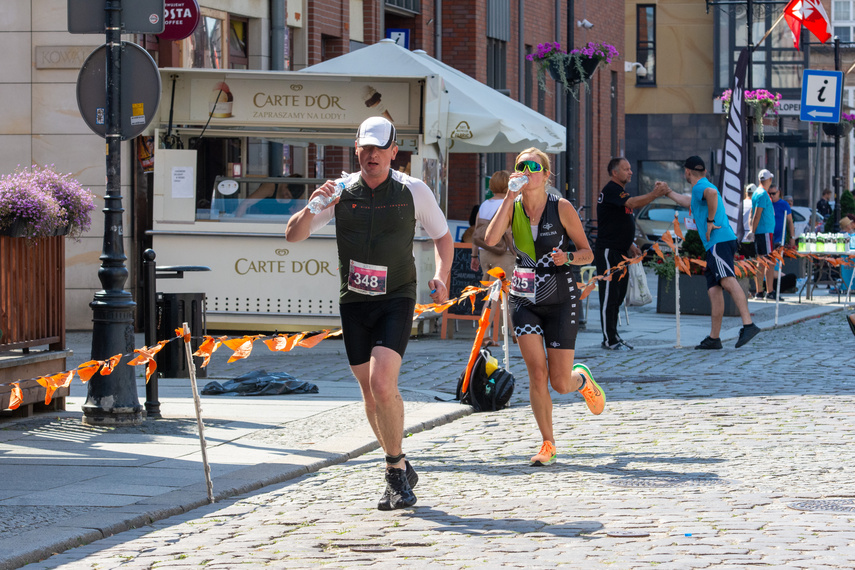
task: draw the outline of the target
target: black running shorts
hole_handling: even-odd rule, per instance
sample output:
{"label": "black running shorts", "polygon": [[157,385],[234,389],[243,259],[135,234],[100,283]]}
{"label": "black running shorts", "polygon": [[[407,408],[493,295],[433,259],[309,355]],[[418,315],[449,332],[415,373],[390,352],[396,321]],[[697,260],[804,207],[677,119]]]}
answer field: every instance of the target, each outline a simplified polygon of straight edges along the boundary
{"label": "black running shorts", "polygon": [[545,305],[523,304],[514,303],[512,319],[516,336],[521,336],[527,334],[538,334],[544,338],[547,348],[568,349],[574,350],[578,329],[577,306],[579,303],[577,289],[570,300],[562,303]]}
{"label": "black running shorts", "polygon": [[407,298],[394,298],[389,300],[369,302],[357,302],[340,304],[343,337],[349,364],[355,366],[369,362],[372,350],[376,346],[382,346],[395,351],[403,357],[412,328],[415,300]]}

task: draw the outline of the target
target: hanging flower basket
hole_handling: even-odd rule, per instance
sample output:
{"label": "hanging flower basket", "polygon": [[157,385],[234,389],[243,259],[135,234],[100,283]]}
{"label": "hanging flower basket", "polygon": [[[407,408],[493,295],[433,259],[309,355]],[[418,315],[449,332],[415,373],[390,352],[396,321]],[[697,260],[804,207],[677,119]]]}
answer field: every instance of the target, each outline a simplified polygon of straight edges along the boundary
{"label": "hanging flower basket", "polygon": [[843,137],[849,134],[853,127],[853,123],[855,123],[855,115],[847,113],[841,113],[840,123],[821,123],[823,131],[826,135],[831,137],[838,136]]}
{"label": "hanging flower basket", "polygon": [[588,88],[588,81],[600,64],[608,64],[615,58],[619,56],[617,49],[609,44],[598,42],[590,42],[581,48],[574,49],[567,53],[561,49],[560,43],[552,43],[538,44],[537,52],[528,55],[527,59],[538,64],[538,82],[541,89],[546,89],[545,77],[547,72],[556,81],[562,85],[564,89],[578,99],[576,85],[583,84]]}
{"label": "hanging flower basket", "polygon": [[575,85],[583,81],[587,81],[597,69],[600,64],[600,60],[589,58],[578,58],[568,57],[562,62],[555,60],[548,61],[547,70],[554,81],[562,81],[562,77],[560,67],[563,66],[564,70],[564,75],[567,84]]}

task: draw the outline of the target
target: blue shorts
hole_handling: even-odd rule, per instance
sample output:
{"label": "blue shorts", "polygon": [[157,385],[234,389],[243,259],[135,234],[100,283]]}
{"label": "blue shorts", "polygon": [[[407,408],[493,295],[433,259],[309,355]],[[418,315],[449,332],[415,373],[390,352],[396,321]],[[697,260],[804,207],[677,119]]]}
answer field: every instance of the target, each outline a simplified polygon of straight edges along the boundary
{"label": "blue shorts", "polygon": [[706,259],[707,265],[704,274],[707,281],[708,289],[713,287],[719,285],[721,280],[727,277],[736,277],[734,266],[734,258],[737,248],[737,240],[715,243],[706,253]]}

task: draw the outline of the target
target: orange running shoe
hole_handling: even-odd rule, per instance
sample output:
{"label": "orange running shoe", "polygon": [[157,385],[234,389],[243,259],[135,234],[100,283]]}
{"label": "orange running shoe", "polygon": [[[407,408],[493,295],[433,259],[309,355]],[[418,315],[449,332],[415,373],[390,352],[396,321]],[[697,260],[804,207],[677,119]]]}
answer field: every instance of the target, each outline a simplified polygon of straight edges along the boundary
{"label": "orange running shoe", "polygon": [[579,391],[583,396],[591,412],[595,415],[601,414],[604,410],[606,401],[606,397],[599,385],[595,381],[591,372],[587,366],[583,364],[575,364],[572,369],[580,373],[586,381],[583,387]]}
{"label": "orange running shoe", "polygon": [[531,466],[547,466],[553,464],[556,460],[556,449],[553,443],[549,441],[544,441],[538,453],[531,458]]}

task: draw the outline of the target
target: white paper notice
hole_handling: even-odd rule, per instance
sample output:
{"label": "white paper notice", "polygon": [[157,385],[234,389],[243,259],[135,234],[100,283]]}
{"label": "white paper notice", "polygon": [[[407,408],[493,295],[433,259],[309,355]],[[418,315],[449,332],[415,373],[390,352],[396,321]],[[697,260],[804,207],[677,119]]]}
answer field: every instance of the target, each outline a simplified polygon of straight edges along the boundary
{"label": "white paper notice", "polygon": [[194,198],[195,194],[193,186],[193,167],[172,167],[172,198]]}

